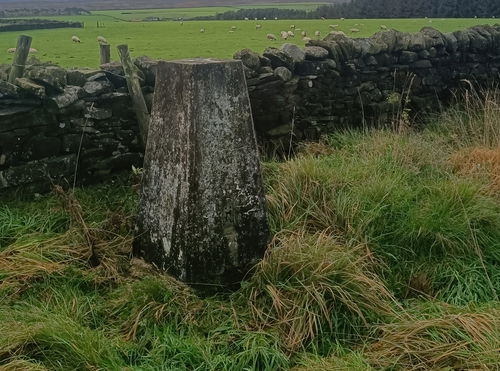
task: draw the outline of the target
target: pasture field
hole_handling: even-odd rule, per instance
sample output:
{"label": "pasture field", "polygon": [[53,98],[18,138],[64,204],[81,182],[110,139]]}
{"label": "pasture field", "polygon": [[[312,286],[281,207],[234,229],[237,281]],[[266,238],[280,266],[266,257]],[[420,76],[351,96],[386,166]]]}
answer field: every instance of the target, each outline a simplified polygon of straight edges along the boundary
{"label": "pasture field", "polygon": [[[33,39],[32,47],[38,50],[37,58],[59,64],[65,67],[97,67],[99,62],[99,48],[95,38],[100,35],[104,36],[112,46],[112,59],[118,59],[115,46],[124,43],[128,44],[133,56],[145,55],[166,60],[199,57],[209,57],[230,58],[237,51],[244,48],[249,48],[259,52],[269,46],[279,46],[285,41],[279,40],[274,42],[267,40],[266,34],[271,33],[278,35],[280,31],[289,30],[292,24],[311,35],[318,29],[323,36],[329,33],[329,24],[340,24],[338,29],[350,34],[349,30],[355,27],[361,31],[353,37],[368,37],[378,31],[382,24],[401,31],[416,32],[425,26],[432,26],[443,32],[449,32],[480,24],[493,24],[499,21],[492,19],[393,19],[305,20],[227,21],[189,21],[182,24],[176,21],[154,22],[124,22],[101,13],[89,16],[71,16],[51,17],[51,19],[69,20],[85,22],[84,29],[65,29],[26,31]],[[19,32],[0,33],[0,63],[11,63],[12,55],[7,54],[7,49],[15,46]],[[297,36],[289,41],[300,45],[305,45],[301,37]],[[83,41],[79,45],[71,42],[71,35],[76,35]],[[97,21],[104,23],[104,28],[97,28]],[[237,31],[229,33],[231,26],[237,26]],[[263,24],[260,30],[255,28],[256,23]],[[201,28],[205,29],[205,33],[200,33]],[[141,18],[148,16],[141,13]]]}
{"label": "pasture field", "polygon": [[219,7],[182,8],[156,9],[132,10],[117,10],[95,11],[91,13],[97,15],[108,16],[125,20],[142,19],[148,17],[175,18],[190,18],[204,16],[209,16],[229,11],[235,11],[241,9],[268,8],[293,9],[302,10],[313,10],[326,3],[319,2],[317,3],[281,3],[265,5],[247,5]]}

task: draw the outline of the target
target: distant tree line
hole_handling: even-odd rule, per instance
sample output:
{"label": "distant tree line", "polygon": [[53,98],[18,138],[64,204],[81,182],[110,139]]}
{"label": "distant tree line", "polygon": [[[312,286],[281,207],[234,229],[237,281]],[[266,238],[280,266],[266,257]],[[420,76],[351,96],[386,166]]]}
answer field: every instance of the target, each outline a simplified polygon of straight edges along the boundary
{"label": "distant tree line", "polygon": [[500,17],[500,0],[352,0],[348,2],[320,6],[315,10],[310,11],[290,9],[271,8],[242,9],[215,14],[215,16],[199,17],[195,19],[229,20],[258,19],[296,19],[343,18],[422,18],[426,17],[439,18],[471,18],[476,17],[483,18]]}
{"label": "distant tree line", "polygon": [[0,32],[7,32],[27,30],[47,29],[64,28],[82,28],[83,24],[80,22],[75,22],[61,21],[38,19],[0,19]]}
{"label": "distant tree line", "polygon": [[478,17],[483,18],[500,17],[500,0],[352,0],[346,3],[327,5],[321,6],[315,11],[319,17],[332,18],[422,18],[426,17],[439,18],[469,18]]}
{"label": "distant tree line", "polygon": [[22,17],[39,16],[56,16],[79,15],[90,15],[89,11],[79,8],[69,8],[61,9],[43,8],[45,9],[37,8],[20,8],[16,9],[6,9],[0,10],[0,18]]}

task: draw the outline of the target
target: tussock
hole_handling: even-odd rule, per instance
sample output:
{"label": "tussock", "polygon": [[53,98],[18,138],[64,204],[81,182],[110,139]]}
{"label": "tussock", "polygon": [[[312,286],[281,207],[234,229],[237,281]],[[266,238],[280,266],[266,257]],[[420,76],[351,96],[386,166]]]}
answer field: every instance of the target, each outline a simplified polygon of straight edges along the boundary
{"label": "tussock", "polygon": [[20,359],[14,359],[3,365],[0,365],[0,371],[49,371],[49,369],[37,363],[26,360]]}
{"label": "tussock", "polygon": [[245,291],[256,323],[278,328],[289,350],[295,350],[320,337],[331,336],[337,339],[349,340],[359,335],[364,329],[385,316],[394,314],[390,305],[391,295],[377,277],[370,272],[367,256],[363,247],[347,248],[338,244],[332,237],[325,233],[314,234],[316,235],[294,234],[282,237],[274,242],[263,261],[257,265],[256,271]]}
{"label": "tussock", "polygon": [[366,354],[371,364],[377,369],[395,366],[400,369],[417,370],[443,369],[466,370],[495,370],[500,363],[500,311],[495,309],[480,313],[446,314],[433,318],[406,321],[380,326],[381,335],[380,340],[368,347]]}
{"label": "tussock", "polygon": [[4,249],[0,250],[0,290],[11,290],[18,291],[30,284],[35,280],[43,276],[60,272],[66,268],[67,264],[77,261],[85,256],[85,251],[79,243],[74,240],[73,231],[68,231],[66,234],[55,236],[51,238],[43,238],[39,235],[27,236]]}
{"label": "tussock", "polygon": [[172,322],[180,326],[194,322],[203,307],[202,302],[188,286],[169,276],[159,275],[146,276],[141,279],[122,286],[115,291],[112,295],[106,309],[106,315],[112,318],[115,322],[120,324],[121,330],[127,340],[135,339],[144,328],[152,324],[166,322]]}
{"label": "tussock", "polygon": [[118,342],[114,339],[107,338],[103,333],[93,330],[76,322],[63,314],[49,312],[31,305],[24,305],[8,310],[3,310],[0,316],[0,360],[14,360],[20,357],[28,359],[44,359],[44,365],[51,369],[106,369],[105,365],[120,364],[120,359],[117,350]]}
{"label": "tussock", "polygon": [[472,89],[466,90],[457,97],[459,103],[453,106],[444,113],[439,119],[439,126],[436,128],[438,132],[445,135],[451,142],[455,146],[459,148],[470,147],[497,148],[500,147],[500,87],[480,91]]}
{"label": "tussock", "polygon": [[450,162],[455,171],[463,175],[485,177],[488,181],[490,190],[496,194],[500,194],[500,147],[492,149],[477,147],[460,151],[452,155],[450,159]]}

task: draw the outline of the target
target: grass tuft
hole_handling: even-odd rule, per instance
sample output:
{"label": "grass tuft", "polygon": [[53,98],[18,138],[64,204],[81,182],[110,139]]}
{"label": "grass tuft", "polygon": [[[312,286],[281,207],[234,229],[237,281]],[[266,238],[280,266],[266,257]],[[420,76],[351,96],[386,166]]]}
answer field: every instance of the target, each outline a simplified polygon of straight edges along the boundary
{"label": "grass tuft", "polygon": [[364,247],[348,248],[340,245],[330,236],[324,233],[314,235],[296,234],[282,237],[276,240],[261,263],[257,267],[254,275],[243,291],[248,300],[256,323],[278,328],[288,349],[295,350],[320,337],[330,336],[337,339],[352,340],[364,332],[368,326],[393,313],[390,305],[391,295],[369,268],[370,263],[369,256]]}
{"label": "grass tuft", "polygon": [[500,312],[496,309],[491,309],[483,312],[457,313],[447,313],[429,318],[399,322],[384,325],[380,327],[381,335],[379,340],[369,346],[366,354],[370,362],[376,369],[396,367],[403,369],[419,370],[442,369],[492,370],[497,368],[500,360],[500,339],[499,335],[500,325]]}

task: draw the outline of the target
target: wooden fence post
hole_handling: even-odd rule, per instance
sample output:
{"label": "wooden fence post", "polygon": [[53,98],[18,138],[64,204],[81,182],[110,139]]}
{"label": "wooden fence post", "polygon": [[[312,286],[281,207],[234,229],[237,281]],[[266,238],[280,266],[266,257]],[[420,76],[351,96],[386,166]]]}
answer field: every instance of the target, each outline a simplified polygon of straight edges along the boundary
{"label": "wooden fence post", "polygon": [[185,60],[159,63],[156,78],[155,96],[146,151],[134,249],[134,254],[154,263],[159,268],[190,284],[231,286],[239,283],[252,266],[263,256],[268,240],[268,228],[257,146],[243,66],[241,61],[206,59]]}
{"label": "wooden fence post", "polygon": [[110,45],[108,44],[100,44],[100,63],[101,65],[105,64],[110,63]]}
{"label": "wooden fence post", "polygon": [[125,75],[130,96],[131,96],[133,107],[138,120],[141,138],[143,145],[146,146],[148,134],[149,118],[149,113],[147,107],[141,88],[138,75],[137,76],[136,67],[133,63],[130,56],[128,45],[118,45],[118,50]]}
{"label": "wooden fence post", "polygon": [[18,39],[17,45],[12,66],[9,75],[8,82],[14,84],[16,79],[22,77],[24,72],[26,61],[28,57],[29,52],[32,40],[32,37],[24,35],[20,35]]}

